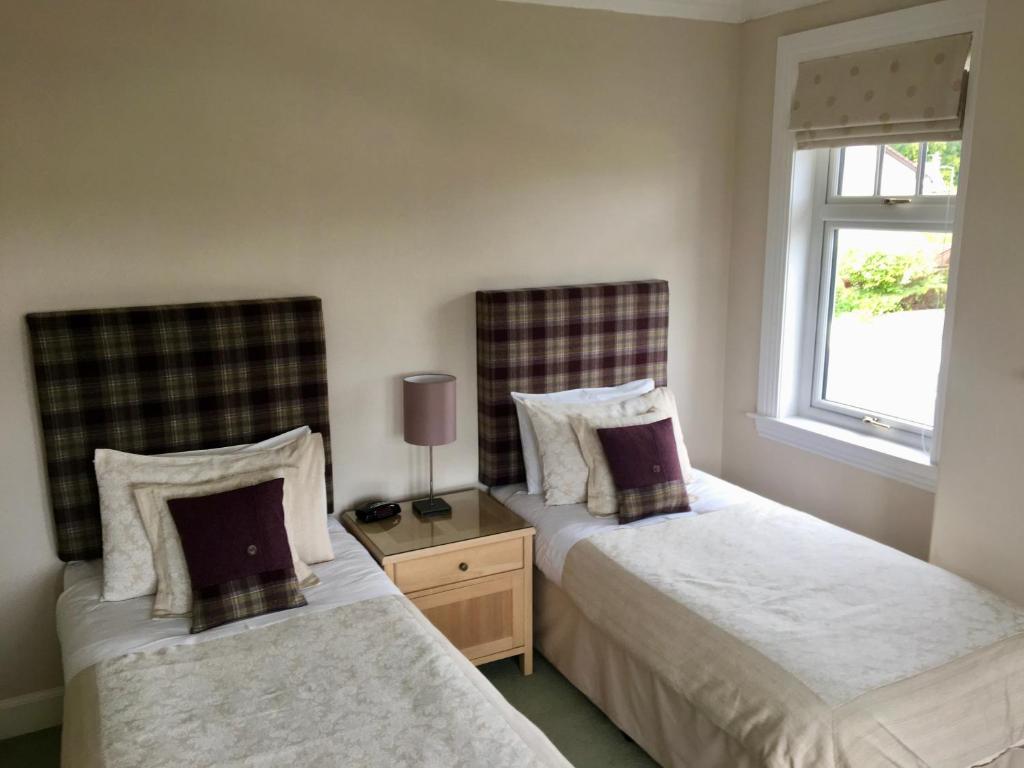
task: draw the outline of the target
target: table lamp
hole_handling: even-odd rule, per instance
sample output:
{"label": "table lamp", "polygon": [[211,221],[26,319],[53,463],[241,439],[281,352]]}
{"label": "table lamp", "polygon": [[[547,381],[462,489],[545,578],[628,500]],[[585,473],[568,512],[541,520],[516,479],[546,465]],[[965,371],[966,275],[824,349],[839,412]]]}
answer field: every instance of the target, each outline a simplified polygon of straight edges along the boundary
{"label": "table lamp", "polygon": [[403,381],[404,441],[410,444],[430,447],[430,485],[428,498],[418,500],[413,503],[413,509],[420,515],[431,515],[451,512],[451,506],[443,499],[434,496],[433,477],[433,446],[453,443],[456,438],[456,378],[447,374],[429,373],[405,377]]}

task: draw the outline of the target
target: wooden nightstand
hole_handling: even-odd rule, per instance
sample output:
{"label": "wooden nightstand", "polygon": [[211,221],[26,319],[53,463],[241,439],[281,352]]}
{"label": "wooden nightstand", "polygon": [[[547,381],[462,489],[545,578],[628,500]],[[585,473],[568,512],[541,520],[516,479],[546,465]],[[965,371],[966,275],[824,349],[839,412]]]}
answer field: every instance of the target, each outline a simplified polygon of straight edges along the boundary
{"label": "wooden nightstand", "polygon": [[488,494],[477,489],[443,494],[453,511],[443,516],[421,517],[412,510],[411,502],[401,503],[402,514],[380,522],[361,524],[350,509],[339,516],[345,527],[367,548],[389,577],[445,636],[476,665],[518,655],[524,676],[533,672],[532,608],[533,528]]}

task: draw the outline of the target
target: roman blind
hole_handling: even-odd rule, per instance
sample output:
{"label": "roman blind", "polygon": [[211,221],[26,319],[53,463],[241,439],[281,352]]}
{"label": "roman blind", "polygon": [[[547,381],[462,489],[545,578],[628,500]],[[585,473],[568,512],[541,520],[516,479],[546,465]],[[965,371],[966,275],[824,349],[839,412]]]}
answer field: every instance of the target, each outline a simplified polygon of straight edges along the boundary
{"label": "roman blind", "polygon": [[967,70],[972,34],[965,33],[828,58],[805,61],[799,64],[797,84],[791,108],[790,129],[794,131],[798,148],[831,147],[866,144],[952,140],[961,139],[967,84]]}

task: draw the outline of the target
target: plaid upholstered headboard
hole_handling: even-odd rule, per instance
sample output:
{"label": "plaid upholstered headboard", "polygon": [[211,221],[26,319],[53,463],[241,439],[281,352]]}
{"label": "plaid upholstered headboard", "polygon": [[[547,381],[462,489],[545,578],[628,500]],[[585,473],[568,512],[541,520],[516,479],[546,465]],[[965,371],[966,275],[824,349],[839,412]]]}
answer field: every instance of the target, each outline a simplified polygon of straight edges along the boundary
{"label": "plaid upholstered headboard", "polygon": [[476,293],[477,329],[479,480],[488,487],[523,482],[525,477],[516,413],[510,392],[540,393],[585,387],[613,386],[641,378],[653,378],[659,386],[667,385],[668,282],[659,280],[518,290],[484,291]]}
{"label": "plaid upholstered headboard", "polygon": [[258,441],[305,424],[323,435],[326,454],[328,509],[333,509],[324,326],[318,297],[274,299],[28,314],[28,318],[51,501],[56,528],[59,555],[64,561],[102,556],[98,494],[93,467],[93,452],[100,447],[147,454],[199,449]]}

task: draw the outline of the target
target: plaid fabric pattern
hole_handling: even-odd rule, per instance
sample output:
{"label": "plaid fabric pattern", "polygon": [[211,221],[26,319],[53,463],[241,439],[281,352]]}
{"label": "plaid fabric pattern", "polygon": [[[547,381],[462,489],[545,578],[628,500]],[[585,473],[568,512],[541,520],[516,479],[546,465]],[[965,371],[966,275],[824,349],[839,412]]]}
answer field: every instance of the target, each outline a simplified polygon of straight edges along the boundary
{"label": "plaid fabric pattern", "polygon": [[618,515],[620,524],[630,523],[647,517],[675,512],[689,511],[689,500],[685,485],[681,479],[653,485],[617,491]]}
{"label": "plaid fabric pattern", "polygon": [[517,419],[510,392],[539,393],[586,387],[614,386],[640,378],[653,378],[658,386],[666,385],[669,294],[667,281],[653,280],[626,283],[480,292],[476,293],[478,401],[479,480],[489,486],[524,482],[525,476]]}
{"label": "plaid fabric pattern", "polygon": [[191,633],[195,634],[231,622],[273,612],[304,606],[308,603],[300,590],[293,568],[289,567],[281,570],[270,571],[237,579],[226,583],[193,590],[193,600]]}
{"label": "plaid fabric pattern", "polygon": [[65,561],[103,556],[98,496],[92,460],[96,447],[146,454],[171,452],[259,441],[303,424],[324,435],[328,508],[333,509],[324,328],[320,298],[294,298],[28,314],[37,392],[59,556]]}

